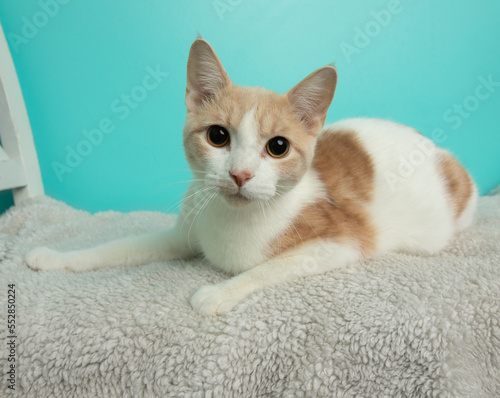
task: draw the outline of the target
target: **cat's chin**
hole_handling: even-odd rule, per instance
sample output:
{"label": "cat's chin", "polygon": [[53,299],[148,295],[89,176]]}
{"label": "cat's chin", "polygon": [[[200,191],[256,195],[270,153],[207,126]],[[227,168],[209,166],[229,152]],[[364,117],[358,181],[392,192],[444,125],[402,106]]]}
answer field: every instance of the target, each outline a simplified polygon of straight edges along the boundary
{"label": "cat's chin", "polygon": [[253,202],[252,200],[246,197],[239,193],[235,194],[229,195],[224,195],[226,202],[230,205],[234,207],[243,207],[248,205]]}

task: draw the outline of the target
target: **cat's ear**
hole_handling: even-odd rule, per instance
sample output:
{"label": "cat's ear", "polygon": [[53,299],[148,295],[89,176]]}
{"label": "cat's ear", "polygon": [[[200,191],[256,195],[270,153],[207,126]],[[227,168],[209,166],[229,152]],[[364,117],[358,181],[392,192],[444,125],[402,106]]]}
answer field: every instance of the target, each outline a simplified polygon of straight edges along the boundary
{"label": "cat's ear", "polygon": [[331,66],[325,66],[313,72],[285,94],[288,98],[295,112],[306,125],[313,134],[319,133],[324,124],[327,112],[333,98],[337,82],[337,72],[335,68]]}
{"label": "cat's ear", "polygon": [[219,90],[232,83],[211,45],[204,39],[198,38],[192,44],[189,55],[187,69],[187,84],[185,102],[189,111],[194,111],[205,101],[210,99]]}

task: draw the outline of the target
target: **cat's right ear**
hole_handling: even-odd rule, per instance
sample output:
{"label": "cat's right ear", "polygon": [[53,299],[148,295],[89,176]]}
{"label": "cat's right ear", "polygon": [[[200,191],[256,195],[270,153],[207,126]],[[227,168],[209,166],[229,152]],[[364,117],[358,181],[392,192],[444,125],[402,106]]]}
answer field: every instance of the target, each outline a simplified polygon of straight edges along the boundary
{"label": "cat's right ear", "polygon": [[193,42],[190,50],[187,68],[187,84],[185,101],[188,111],[194,111],[205,101],[210,100],[216,92],[231,83],[231,81],[214,50],[206,40],[199,38]]}

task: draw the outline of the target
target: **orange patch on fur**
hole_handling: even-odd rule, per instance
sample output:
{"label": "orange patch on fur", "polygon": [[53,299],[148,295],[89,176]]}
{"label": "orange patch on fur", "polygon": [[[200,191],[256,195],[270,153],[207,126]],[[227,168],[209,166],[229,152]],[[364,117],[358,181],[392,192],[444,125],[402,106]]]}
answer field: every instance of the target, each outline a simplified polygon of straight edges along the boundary
{"label": "orange patch on fur", "polygon": [[362,252],[366,255],[372,253],[376,246],[376,235],[365,206],[372,198],[374,186],[374,167],[371,159],[353,132],[330,132],[326,130],[318,140],[312,165],[318,173],[326,188],[327,198],[303,208],[301,212],[293,221],[292,226],[271,243],[270,248],[271,255],[276,255],[293,248],[301,243],[315,239],[343,241],[347,240],[357,242]]}
{"label": "orange patch on fur", "polygon": [[456,219],[459,217],[466,207],[473,193],[473,183],[471,178],[467,171],[463,167],[450,153],[441,153],[438,158],[438,170],[444,179],[449,197],[449,201],[454,213]]}
{"label": "orange patch on fur", "polygon": [[[282,158],[273,160],[279,169],[282,176],[287,176],[288,184],[298,181],[309,167],[313,157],[314,141],[314,136],[306,132],[306,126],[302,123],[294,112],[287,97],[273,92],[269,92],[260,99],[255,111],[255,116],[259,129],[259,137],[262,143],[267,143],[272,137],[281,136],[287,138],[291,145],[290,153]],[[263,156],[268,156],[266,152]]]}

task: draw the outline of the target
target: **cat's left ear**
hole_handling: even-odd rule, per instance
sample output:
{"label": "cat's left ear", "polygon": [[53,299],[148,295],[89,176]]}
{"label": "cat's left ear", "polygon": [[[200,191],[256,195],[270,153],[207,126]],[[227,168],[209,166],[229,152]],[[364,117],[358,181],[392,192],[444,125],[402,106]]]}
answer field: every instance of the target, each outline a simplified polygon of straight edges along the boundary
{"label": "cat's left ear", "polygon": [[214,50],[206,40],[199,38],[192,43],[189,55],[187,69],[187,84],[185,101],[188,111],[195,111],[205,100],[210,100],[216,92],[232,82],[231,81]]}
{"label": "cat's left ear", "polygon": [[319,133],[325,122],[327,112],[334,95],[337,82],[337,72],[335,68],[331,66],[325,66],[313,72],[285,94],[288,98],[295,112],[306,125],[311,133],[315,134]]}

